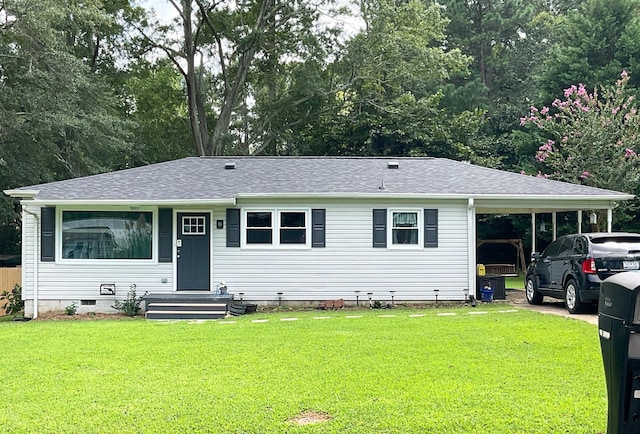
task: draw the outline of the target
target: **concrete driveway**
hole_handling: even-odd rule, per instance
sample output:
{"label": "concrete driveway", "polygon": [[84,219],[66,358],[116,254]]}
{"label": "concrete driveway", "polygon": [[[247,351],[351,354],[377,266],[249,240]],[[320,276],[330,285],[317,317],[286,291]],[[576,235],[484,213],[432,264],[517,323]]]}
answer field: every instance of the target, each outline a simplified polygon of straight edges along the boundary
{"label": "concrete driveway", "polygon": [[515,307],[527,309],[547,314],[551,314],[584,321],[596,325],[598,324],[598,317],[597,313],[579,314],[571,314],[567,311],[563,301],[547,297],[544,297],[542,305],[531,305],[527,303],[524,289],[510,289],[506,291],[506,301],[515,306]]}

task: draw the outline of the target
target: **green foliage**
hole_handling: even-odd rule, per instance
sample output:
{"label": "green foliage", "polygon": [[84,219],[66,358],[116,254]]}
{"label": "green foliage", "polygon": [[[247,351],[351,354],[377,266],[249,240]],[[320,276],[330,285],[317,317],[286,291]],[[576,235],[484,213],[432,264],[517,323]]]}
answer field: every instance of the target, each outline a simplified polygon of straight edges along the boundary
{"label": "green foliage", "polygon": [[424,155],[465,159],[470,153],[469,138],[477,129],[483,115],[482,111],[453,113],[440,108],[443,93],[439,90],[452,74],[464,72],[470,60],[457,49],[447,49],[445,41],[447,20],[440,15],[440,6],[415,0],[404,2],[384,0],[369,0],[361,4],[366,29],[350,40],[345,47],[344,56],[329,69],[342,90],[336,94],[322,134],[317,136],[317,151],[337,155]]}
{"label": "green foliage", "polygon": [[16,283],[11,291],[3,291],[0,295],[0,300],[6,300],[6,304],[4,308],[6,315],[16,315],[21,312],[24,308],[24,302],[22,299],[22,287]]}
{"label": "green foliage", "polygon": [[[136,296],[136,285],[132,284],[128,293],[126,297],[123,301],[115,300],[112,308],[125,314],[132,317],[136,316],[139,313],[141,304],[143,300],[144,296]],[[144,295],[147,295],[146,291]]]}
{"label": "green foliage", "polygon": [[543,69],[535,81],[541,91],[540,100],[547,104],[563,89],[575,83],[582,83],[589,89],[612,83],[623,68],[632,75],[631,87],[640,86],[640,46],[638,42],[640,33],[640,0],[585,0],[578,9],[569,11],[564,18],[558,23],[557,38],[544,61]]}
{"label": "green foliage", "polygon": [[[606,393],[597,326],[583,322],[524,310],[504,313],[506,305],[482,306],[483,315],[470,315],[481,308],[395,309],[392,316],[380,317],[380,310],[339,311],[328,314],[329,319],[315,320],[318,312],[259,313],[266,322],[254,323],[255,317],[235,317],[233,322],[213,321],[200,324],[120,320],[72,321],[39,321],[27,323],[0,323],[0,339],[3,343],[3,357],[21,367],[3,371],[4,393],[13,398],[3,403],[7,427],[16,432],[96,432],[130,432],[135,423],[135,432],[322,433],[358,434],[369,433],[410,433],[547,434],[561,432],[572,433],[606,432]],[[334,420],[316,425],[296,426],[287,421],[305,410],[327,412]],[[70,351],[60,351],[71,342],[82,342]],[[298,321],[280,321],[295,316]]]}
{"label": "green foliage", "polygon": [[74,302],[70,305],[66,306],[64,310],[66,315],[71,316],[75,315],[77,312],[78,306],[76,302]]}
{"label": "green foliage", "polygon": [[140,151],[135,155],[139,158],[138,164],[147,164],[183,158],[194,154],[193,141],[189,125],[188,111],[184,98],[183,79],[173,65],[166,59],[157,59],[153,63],[140,59],[135,63],[129,66],[121,92],[129,119],[135,123],[134,129],[136,140],[136,145]]}
{"label": "green foliage", "polygon": [[[574,85],[564,91],[564,100],[555,99],[551,109],[547,107],[538,108],[532,107],[528,115],[521,119],[521,123],[537,130],[542,135],[544,142],[538,149],[535,157],[539,164],[543,175],[568,182],[621,191],[637,195],[640,191],[640,159],[637,154],[640,150],[640,115],[634,95],[630,95],[627,86],[630,76],[624,71],[615,85],[601,87],[599,92],[589,93],[583,85]],[[630,220],[638,206],[638,200],[623,203],[614,210],[619,224]],[[601,217],[600,222],[607,221]]]}
{"label": "green foliage", "polygon": [[[97,34],[90,31],[105,27],[116,19],[104,9],[114,5],[115,1],[72,2],[22,0],[2,2],[1,7],[3,22],[0,26],[0,57],[3,63],[0,72],[0,190],[4,189],[53,181],[129,166],[135,151],[132,146],[131,123],[126,120],[111,85],[113,81],[97,72],[106,62],[103,49],[107,39],[104,34]],[[16,204],[4,197],[0,204],[0,223],[17,229],[19,217]],[[92,40],[95,46],[87,45]]]}

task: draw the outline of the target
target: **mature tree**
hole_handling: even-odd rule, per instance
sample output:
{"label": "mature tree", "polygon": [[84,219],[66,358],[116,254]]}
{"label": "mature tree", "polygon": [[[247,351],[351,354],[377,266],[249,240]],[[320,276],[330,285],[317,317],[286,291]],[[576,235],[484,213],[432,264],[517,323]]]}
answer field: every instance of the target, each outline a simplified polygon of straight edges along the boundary
{"label": "mature tree", "polygon": [[[101,77],[91,72],[90,60],[75,56],[65,31],[69,26],[69,18],[78,19],[70,11],[68,4],[52,0],[33,1],[27,0],[8,0],[0,3],[0,57],[2,61],[0,70],[0,189],[63,179],[125,166],[130,162],[132,151],[130,144],[129,125],[119,110],[119,103]],[[5,197],[2,201],[0,220],[5,225],[13,226],[17,223],[15,204]]]}
{"label": "mature tree", "polygon": [[578,10],[571,10],[559,24],[559,35],[544,63],[544,67],[536,82],[542,93],[539,98],[547,104],[563,89],[575,83],[582,83],[590,89],[605,84],[613,83],[622,69],[627,70],[632,78],[630,86],[637,88],[640,84],[640,0],[586,0]]}
{"label": "mature tree", "polygon": [[478,82],[485,86],[490,96],[493,92],[496,73],[497,50],[507,51],[520,41],[526,37],[524,30],[535,14],[535,9],[530,1],[520,0],[503,0],[499,1],[481,0],[444,0],[446,18],[452,21],[448,27],[447,43],[451,46],[458,48],[474,59],[472,69]]}
{"label": "mature tree", "polygon": [[341,90],[332,101],[333,109],[325,115],[323,134],[316,147],[317,152],[324,148],[326,153],[344,155],[428,155],[467,159],[473,155],[468,143],[470,133],[477,129],[481,116],[481,112],[465,112],[461,115],[448,113],[439,107],[442,95],[438,90],[453,72],[464,71],[469,61],[459,50],[447,50],[444,46],[446,21],[440,14],[439,6],[416,0],[401,2],[386,0],[361,1],[365,29],[346,44],[344,54],[331,68],[333,79]]}
{"label": "mature tree", "polygon": [[[640,115],[635,98],[627,88],[631,77],[624,71],[620,80],[614,85],[604,86],[590,94],[583,84],[573,85],[564,91],[564,99],[556,98],[551,107],[532,107],[529,113],[521,119],[521,123],[537,131],[543,142],[539,147],[535,157],[539,164],[541,175],[568,182],[577,183],[636,194],[640,193],[640,159],[637,154],[640,150]],[[615,210],[618,222],[627,222],[633,218],[633,213],[638,206],[638,200],[623,204]]]}
{"label": "mature tree", "polygon": [[[248,82],[249,75],[267,69],[271,71],[287,71],[281,65],[300,59],[310,59],[322,51],[318,47],[325,32],[322,26],[318,26],[319,6],[331,2],[327,0],[312,2],[297,0],[283,2],[272,0],[252,0],[244,2],[190,0],[170,1],[178,14],[177,21],[168,26],[155,25],[155,33],[141,26],[137,28],[151,46],[164,52],[173,62],[185,79],[190,123],[197,155],[218,155],[227,152],[254,152],[263,148],[262,141],[267,135],[256,122],[253,129],[243,128],[252,105],[261,95],[253,94]],[[277,81],[268,91],[277,98]],[[268,126],[267,119],[260,119],[261,124]],[[243,142],[242,150],[235,146]]]}
{"label": "mature tree", "polygon": [[134,123],[133,130],[135,137],[137,151],[135,164],[146,164],[186,157],[194,154],[193,141],[190,129],[188,111],[184,96],[184,87],[182,78],[171,62],[166,59],[157,59],[151,62],[140,59],[130,65],[126,73],[126,79],[121,91],[123,100],[128,114],[128,119]]}
{"label": "mature tree", "polygon": [[41,2],[23,1],[5,2],[4,7],[5,21],[0,29],[2,36],[0,47],[3,63],[0,71],[2,91],[0,95],[2,110],[1,122],[2,154],[5,161],[24,166],[14,173],[20,177],[19,182],[35,182],[52,180],[81,175],[125,164],[130,152],[126,122],[122,121],[117,110],[118,102],[99,77],[91,73],[87,65],[70,52],[64,33],[58,29],[64,26],[67,10],[55,0]]}

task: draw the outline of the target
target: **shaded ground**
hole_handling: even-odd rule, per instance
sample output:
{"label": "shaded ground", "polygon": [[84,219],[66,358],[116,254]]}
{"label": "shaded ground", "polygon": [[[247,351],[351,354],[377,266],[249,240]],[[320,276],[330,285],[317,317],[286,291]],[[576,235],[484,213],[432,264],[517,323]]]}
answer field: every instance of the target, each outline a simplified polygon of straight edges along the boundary
{"label": "shaded ground", "polygon": [[547,297],[544,297],[542,305],[531,305],[526,301],[526,297],[524,289],[511,289],[506,291],[506,301],[514,306],[532,310],[547,314],[551,314],[584,321],[598,325],[598,317],[597,313],[579,314],[571,314],[567,311],[563,301]]}

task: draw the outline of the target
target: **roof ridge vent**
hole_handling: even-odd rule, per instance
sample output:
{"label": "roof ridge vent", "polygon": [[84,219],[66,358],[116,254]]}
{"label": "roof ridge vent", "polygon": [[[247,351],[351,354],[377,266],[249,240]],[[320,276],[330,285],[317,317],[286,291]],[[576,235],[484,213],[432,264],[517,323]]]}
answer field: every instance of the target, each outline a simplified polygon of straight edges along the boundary
{"label": "roof ridge vent", "polygon": [[225,170],[231,170],[236,169],[236,162],[234,161],[228,161],[230,162],[225,162],[224,167]]}
{"label": "roof ridge vent", "polygon": [[390,169],[398,169],[399,167],[399,162],[397,161],[388,161],[387,164],[387,168]]}

